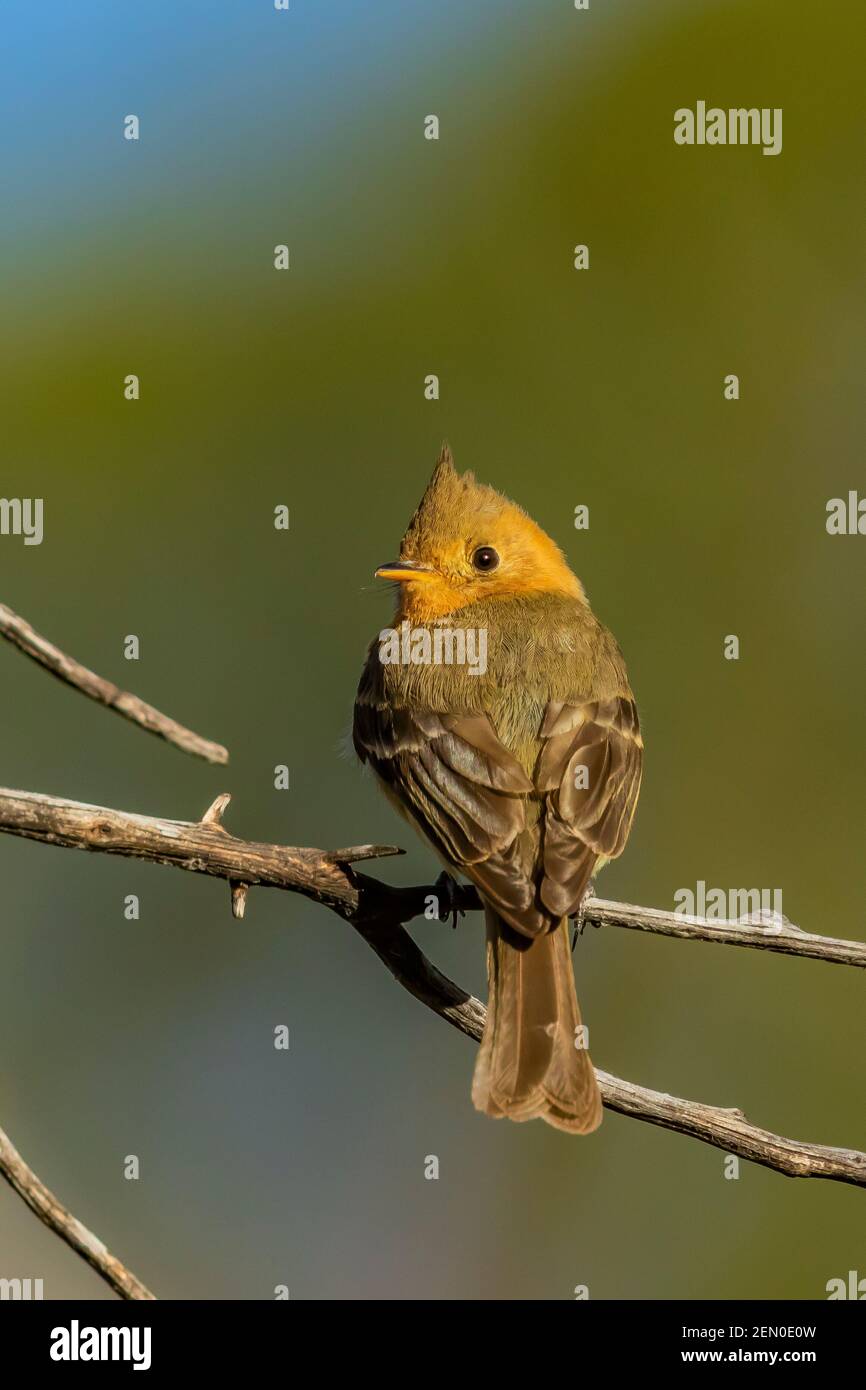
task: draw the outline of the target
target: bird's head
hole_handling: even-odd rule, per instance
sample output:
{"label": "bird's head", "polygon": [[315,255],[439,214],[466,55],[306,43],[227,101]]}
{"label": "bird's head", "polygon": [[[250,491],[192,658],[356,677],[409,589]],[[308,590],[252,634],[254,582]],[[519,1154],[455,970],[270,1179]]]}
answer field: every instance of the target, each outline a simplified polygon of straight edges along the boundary
{"label": "bird's head", "polygon": [[449,447],[444,445],[429,484],[403,538],[398,559],[377,568],[376,577],[398,582],[401,589],[398,616],[414,622],[430,622],[478,601],[534,593],[560,593],[584,600],[584,590],[556,544],[521,508],[490,487],[478,483],[472,474],[457,474]]}

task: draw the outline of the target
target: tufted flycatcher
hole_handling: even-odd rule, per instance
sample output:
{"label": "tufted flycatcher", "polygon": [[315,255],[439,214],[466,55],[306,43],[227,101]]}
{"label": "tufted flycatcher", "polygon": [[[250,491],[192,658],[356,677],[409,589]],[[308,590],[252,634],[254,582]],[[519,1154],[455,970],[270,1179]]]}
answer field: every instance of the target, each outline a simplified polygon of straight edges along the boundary
{"label": "tufted flycatcher", "polygon": [[[643,753],[637,711],[619,646],[592,613],[583,588],[554,541],[519,507],[469,474],[458,475],[446,445],[400,546],[399,558],[375,572],[399,585],[395,625],[404,635],[403,658],[385,660],[379,638],[371,644],[356,698],[353,738],[360,759],[371,765],[389,796],[430,842],[446,865],[472,880],[485,906],[489,995],[487,1020],[473,1079],[473,1104],[488,1115],[521,1121],[538,1117],[569,1133],[589,1133],[602,1121],[601,1098],[582,1029],[568,939],[568,917],[577,915],[595,871],[623,851],[639,794]],[[460,662],[471,634],[484,636],[486,661]]]}

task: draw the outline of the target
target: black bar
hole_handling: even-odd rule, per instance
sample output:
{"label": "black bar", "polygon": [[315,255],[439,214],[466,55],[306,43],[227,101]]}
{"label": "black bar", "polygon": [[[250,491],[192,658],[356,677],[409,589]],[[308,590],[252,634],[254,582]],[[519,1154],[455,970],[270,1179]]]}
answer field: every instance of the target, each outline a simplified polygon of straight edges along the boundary
{"label": "black bar", "polygon": [[[331,1376],[344,1356],[354,1376],[394,1361],[397,1351],[393,1318],[384,1319],[380,1333],[374,1303],[313,1303],[296,1300],[279,1302],[5,1302],[0,1305],[0,1337],[4,1366],[61,1377],[127,1373],[138,1379],[185,1372],[222,1379],[268,1365],[284,1367],[287,1378],[308,1375],[315,1364],[326,1365]],[[613,1374],[630,1370],[664,1373],[673,1368],[761,1365],[773,1369],[802,1364],[825,1376],[843,1368],[861,1378],[864,1317],[857,1301],[845,1300],[814,1302],[645,1302],[575,1301],[569,1304],[523,1303],[514,1356],[523,1356],[530,1345],[560,1347],[553,1359],[565,1369],[570,1343],[558,1340],[570,1334],[593,1337],[594,1361]],[[452,1357],[482,1357],[486,1374],[496,1361],[495,1345],[510,1359],[511,1340],[500,1320],[491,1325],[500,1335],[481,1334],[473,1304],[421,1303],[418,1324],[413,1327],[409,1302],[402,1304],[399,1334],[406,1376],[420,1369],[411,1351],[412,1339],[439,1363],[443,1374]],[[453,1327],[467,1308],[473,1315],[464,1338],[452,1343]],[[575,1375],[585,1362],[575,1341]],[[87,1359],[94,1350],[106,1359]],[[489,1315],[497,1320],[496,1304]]]}

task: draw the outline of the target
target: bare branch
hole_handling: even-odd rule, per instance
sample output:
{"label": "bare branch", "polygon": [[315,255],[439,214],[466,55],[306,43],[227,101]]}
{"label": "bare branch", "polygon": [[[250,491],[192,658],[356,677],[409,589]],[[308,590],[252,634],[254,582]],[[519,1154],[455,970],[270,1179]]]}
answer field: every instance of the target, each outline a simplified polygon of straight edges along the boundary
{"label": "bare branch", "polygon": [[866,943],[806,933],[791,923],[762,925],[752,922],[736,922],[709,920],[627,904],[593,898],[587,901],[583,918],[596,926],[616,926],[673,937],[755,948],[790,955],[866,968]]}
{"label": "bare branch", "polygon": [[[220,878],[236,885],[272,887],[297,892],[330,908],[359,932],[403,987],[470,1038],[480,1039],[485,1017],[484,1006],[438,971],[401,926],[424,911],[427,899],[438,894],[436,885],[395,889],[348,867],[348,859],[394,853],[394,847],[365,846],[338,852],[246,842],[230,835],[219,823],[214,807],[200,823],[162,820],[25,792],[0,789],[0,831],[62,846],[130,856]],[[605,1105],[611,1110],[682,1133],[790,1176],[819,1176],[866,1187],[866,1153],[790,1140],[753,1126],[740,1112],[677,1098],[598,1072]],[[585,919],[709,940],[722,940],[774,950],[785,949],[778,936],[751,938],[752,929],[709,923],[701,927],[670,914],[589,899]],[[833,953],[819,954],[823,938],[802,936],[811,949],[794,953],[861,965],[858,943],[830,942]],[[458,890],[458,905],[468,909],[479,905],[473,889]],[[835,951],[839,945],[852,948],[851,956]],[[218,797],[219,816],[226,803]]]}
{"label": "bare branch", "polygon": [[228,752],[224,747],[200,736],[157,710],[139,698],[97,675],[67,655],[34,630],[30,625],[5,605],[0,603],[0,635],[61,680],[101,704],[117,712],[125,718],[183,750],[214,764],[228,763]]}
{"label": "bare branch", "polygon": [[128,1300],[153,1300],[155,1296],[114,1256],[110,1253],[99,1239],[67,1211],[27,1165],[4,1132],[0,1129],[0,1173],[43,1223],[53,1231],[84,1259],[112,1288],[122,1298]]}
{"label": "bare branch", "polygon": [[[866,1153],[785,1138],[751,1124],[740,1109],[709,1106],[651,1090],[595,1069],[605,1107],[612,1111],[681,1133],[788,1176],[825,1178],[866,1187]],[[413,954],[390,955],[374,947],[402,985],[465,1035],[480,1042],[486,1016],[485,1006],[476,998],[466,995],[436,971],[415,947],[420,963]]]}
{"label": "bare branch", "polygon": [[[808,933],[789,922],[736,922],[706,919],[589,896],[584,903],[581,917],[584,925],[621,927],[671,937],[747,947],[862,968],[866,968],[866,943]],[[481,903],[474,886],[460,884],[453,892],[453,905],[461,911],[479,910]],[[424,899],[437,891],[435,885],[406,890],[407,903],[416,903],[414,916],[424,911]]]}
{"label": "bare branch", "polygon": [[647,1090],[601,1071],[596,1071],[604,1103],[610,1109],[698,1139],[724,1151],[792,1177],[826,1178],[866,1188],[866,1153],[785,1138],[751,1124],[740,1109],[714,1107]]}

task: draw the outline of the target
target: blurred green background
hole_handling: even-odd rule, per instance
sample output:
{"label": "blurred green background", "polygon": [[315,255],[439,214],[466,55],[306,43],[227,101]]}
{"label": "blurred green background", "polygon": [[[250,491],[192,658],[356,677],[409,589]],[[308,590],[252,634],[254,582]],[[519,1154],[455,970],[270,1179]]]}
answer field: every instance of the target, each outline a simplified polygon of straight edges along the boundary
{"label": "blurred green background", "polygon": [[[324,846],[397,839],[409,854],[381,868],[393,882],[426,882],[438,868],[346,753],[354,690],[368,639],[390,618],[389,596],[370,577],[394,549],[446,436],[459,464],[515,497],[560,543],[626,653],[648,744],[643,794],[628,852],[600,881],[604,895],[664,907],[689,885],[782,888],[786,914],[805,929],[863,939],[864,539],[825,534],[825,502],[863,484],[863,34],[861,6],[772,0],[717,3],[511,2],[295,0],[287,15],[267,4],[79,4],[68,15],[18,2],[5,10],[2,96],[3,495],[45,497],[44,545],[0,537],[1,598],[76,657],[232,750],[227,770],[199,764],[80,698],[1,643],[4,784],[132,810],[194,820],[221,790],[234,795],[226,824],[241,837]],[[584,1282],[593,1298],[824,1297],[827,1279],[866,1269],[864,1194],[837,1184],[794,1181],[747,1164],[727,1182],[720,1151],[615,1115],[589,1140],[483,1119],[470,1106],[473,1046],[402,992],[352,930],[299,897],[254,890],[242,925],[231,919],[225,885],[156,867],[1,839],[0,1122],[42,1178],[161,1297],[267,1298],[284,1282],[294,1298],[568,1298]],[[754,1122],[794,1137],[865,1148],[863,979],[852,969],[610,930],[585,934],[575,959],[597,1065],[655,1089],[743,1109]],[[47,1297],[109,1298],[107,1288],[4,1188],[0,1193],[0,1277],[43,1277]],[[673,110],[697,103],[784,108],[784,151],[675,147]],[[413,933],[439,966],[475,993],[485,989],[480,920],[456,932],[421,921]],[[121,138],[125,114],[141,116],[140,143]],[[273,246],[291,246],[291,271],[273,270]],[[572,269],[575,243],[590,245],[590,271]],[[122,659],[125,634],[140,635],[140,662]],[[740,635],[740,662],[722,659],[725,634]],[[123,377],[140,375],[141,401],[123,400]],[[274,764],[289,764],[291,790],[273,790]],[[291,1051],[274,1052],[273,1027],[290,1026]],[[740,375],[741,400],[723,400],[723,377]],[[271,525],[277,503],[292,509],[288,534]],[[123,1180],[125,1155],[140,1156],[141,1181]],[[425,401],[422,381],[439,373],[442,399]],[[422,139],[427,113],[441,119],[439,143]],[[590,531],[572,529],[576,504],[590,506]],[[128,893],[141,896],[141,921],[123,919]],[[440,1157],[440,1181],[424,1181],[426,1154]]]}

